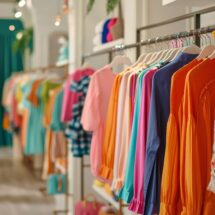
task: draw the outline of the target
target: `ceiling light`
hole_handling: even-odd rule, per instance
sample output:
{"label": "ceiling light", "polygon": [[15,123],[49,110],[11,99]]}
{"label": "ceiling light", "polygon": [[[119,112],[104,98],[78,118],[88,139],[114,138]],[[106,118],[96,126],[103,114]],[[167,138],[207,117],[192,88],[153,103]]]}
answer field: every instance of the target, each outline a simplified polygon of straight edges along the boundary
{"label": "ceiling light", "polygon": [[14,16],[16,17],[14,18],[18,18],[22,17],[22,12],[21,11],[17,11],[18,12],[15,12]]}
{"label": "ceiling light", "polygon": [[26,0],[20,0],[18,4],[19,7],[24,7],[26,3]]}
{"label": "ceiling light", "polygon": [[14,31],[15,30],[15,26],[14,25],[10,25],[9,28],[10,31]]}

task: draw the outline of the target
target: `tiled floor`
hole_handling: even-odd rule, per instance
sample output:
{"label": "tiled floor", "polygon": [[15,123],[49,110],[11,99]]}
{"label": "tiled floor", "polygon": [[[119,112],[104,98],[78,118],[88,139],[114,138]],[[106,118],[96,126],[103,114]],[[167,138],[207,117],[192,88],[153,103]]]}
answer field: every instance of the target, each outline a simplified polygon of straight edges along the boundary
{"label": "tiled floor", "polygon": [[42,187],[44,187],[44,183],[36,178],[32,173],[32,172],[28,170],[24,164],[20,162],[13,162],[11,150],[7,149],[0,149],[0,215],[49,215],[53,214],[54,203],[52,197],[45,196],[38,190]]}

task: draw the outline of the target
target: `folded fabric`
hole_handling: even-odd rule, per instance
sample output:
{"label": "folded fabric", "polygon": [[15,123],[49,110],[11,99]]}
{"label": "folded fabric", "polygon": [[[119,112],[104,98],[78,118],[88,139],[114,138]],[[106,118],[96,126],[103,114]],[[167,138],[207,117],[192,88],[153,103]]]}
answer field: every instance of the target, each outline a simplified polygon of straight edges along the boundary
{"label": "folded fabric", "polygon": [[117,18],[112,18],[109,23],[108,26],[109,32],[107,36],[107,40],[108,42],[113,41],[113,36],[111,32],[111,28],[116,24],[117,20]]}
{"label": "folded fabric", "polygon": [[104,24],[103,26],[102,35],[102,44],[106,43],[107,41],[107,36],[109,32],[108,25],[111,20],[112,19],[107,19]]}
{"label": "folded fabric", "polygon": [[93,44],[94,46],[98,46],[102,44],[102,36],[100,32],[99,34],[95,35],[95,37],[93,39]]}
{"label": "folded fabric", "polygon": [[105,22],[105,20],[101,20],[95,27],[95,34],[97,34],[102,33],[104,24]]}

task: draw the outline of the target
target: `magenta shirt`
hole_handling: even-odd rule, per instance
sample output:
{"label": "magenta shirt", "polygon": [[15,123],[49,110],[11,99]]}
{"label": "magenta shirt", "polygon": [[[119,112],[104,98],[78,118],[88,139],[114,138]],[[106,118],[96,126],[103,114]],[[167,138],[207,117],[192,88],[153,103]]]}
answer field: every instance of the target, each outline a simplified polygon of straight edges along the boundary
{"label": "magenta shirt", "polygon": [[129,206],[129,209],[137,213],[143,213],[144,205],[144,194],[143,196],[144,190],[143,192],[144,184],[144,166],[146,150],[146,142],[148,126],[148,122],[150,106],[150,102],[152,85],[152,79],[154,75],[157,70],[157,68],[153,68],[144,75],[142,85],[142,95],[140,111],[140,116],[138,126],[138,130],[136,148],[135,160],[134,173],[134,191],[133,198]]}
{"label": "magenta shirt", "polygon": [[76,70],[74,73],[70,74],[67,80],[65,85],[63,99],[62,106],[61,121],[63,122],[67,122],[71,120],[72,118],[72,107],[77,101],[79,96],[77,93],[70,90],[70,86],[73,79],[76,82],[78,82],[81,78],[85,76],[92,75],[94,72],[94,70],[90,68],[84,68],[86,69]]}

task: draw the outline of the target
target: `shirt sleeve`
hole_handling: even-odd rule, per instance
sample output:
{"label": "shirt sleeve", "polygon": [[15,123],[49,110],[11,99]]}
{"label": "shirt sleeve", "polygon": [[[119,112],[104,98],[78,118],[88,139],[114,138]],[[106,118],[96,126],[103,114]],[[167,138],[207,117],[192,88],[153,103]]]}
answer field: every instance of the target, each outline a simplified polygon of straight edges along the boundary
{"label": "shirt sleeve", "polygon": [[100,123],[101,119],[100,113],[99,102],[100,101],[99,94],[99,84],[96,76],[93,75],[91,78],[89,86],[87,93],[85,102],[81,118],[81,123],[83,126],[84,130],[89,131],[95,131],[98,127]]}
{"label": "shirt sleeve", "polygon": [[165,154],[164,165],[163,169],[161,187],[161,196],[160,215],[173,214],[177,211],[177,204],[179,200],[179,196],[178,195],[180,191],[179,188],[180,188],[179,175],[179,137],[177,125],[175,117],[173,114],[170,114],[167,125],[166,145]]}
{"label": "shirt sleeve", "polygon": [[116,112],[116,107],[115,103],[116,99],[116,90],[119,77],[115,78],[111,93],[111,94],[108,107],[107,119],[105,124],[105,128],[104,139],[102,147],[102,164],[100,169],[100,173],[99,173],[102,178],[112,180],[113,178],[113,167],[114,159],[115,145],[115,141],[111,141],[114,139],[111,139],[111,134],[112,136],[116,126],[116,120],[114,123],[114,119]]}
{"label": "shirt sleeve", "polygon": [[[144,187],[145,207],[144,214],[152,214],[152,213],[151,209],[154,208],[155,201],[156,195],[155,196],[156,190],[156,185],[155,187],[154,183],[156,180],[156,170],[153,170],[153,166],[155,165],[157,152],[160,144],[160,141],[158,133],[158,113],[159,109],[157,89],[156,82],[156,75],[153,80],[152,87],[152,94],[150,104],[149,122],[148,126],[148,130],[146,146],[146,157],[145,164]],[[152,180],[150,183],[150,179]]]}

